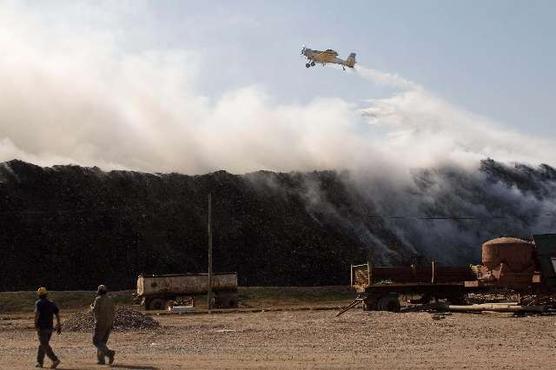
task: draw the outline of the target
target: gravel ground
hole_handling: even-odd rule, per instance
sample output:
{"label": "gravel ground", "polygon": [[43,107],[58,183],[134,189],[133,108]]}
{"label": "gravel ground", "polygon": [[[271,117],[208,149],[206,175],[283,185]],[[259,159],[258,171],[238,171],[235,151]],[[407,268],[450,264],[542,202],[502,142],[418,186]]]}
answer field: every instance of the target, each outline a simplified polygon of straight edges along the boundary
{"label": "gravel ground", "polygon": [[[109,343],[117,352],[115,364],[117,368],[137,369],[226,368],[315,368],[334,369],[338,368],[413,369],[483,368],[510,369],[556,369],[556,316],[512,317],[506,314],[452,314],[435,320],[431,314],[422,312],[402,313],[375,312],[367,313],[360,310],[353,310],[336,319],[334,311],[291,311],[202,315],[171,315],[156,317],[162,327],[158,329],[114,333]],[[30,316],[0,316],[0,369],[28,369],[34,365],[36,339]],[[62,360],[61,369],[95,369],[102,368],[94,364],[94,351],[89,333],[64,332],[59,336],[54,335],[51,344]]]}

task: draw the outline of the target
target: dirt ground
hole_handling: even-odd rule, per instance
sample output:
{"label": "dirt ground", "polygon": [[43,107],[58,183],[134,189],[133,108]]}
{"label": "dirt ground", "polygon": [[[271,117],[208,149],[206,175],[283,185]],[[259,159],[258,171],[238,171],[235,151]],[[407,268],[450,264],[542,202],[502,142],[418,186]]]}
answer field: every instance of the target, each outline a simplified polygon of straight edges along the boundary
{"label": "dirt ground", "polygon": [[[113,334],[109,344],[117,351],[115,367],[123,369],[173,369],[192,368],[196,369],[231,368],[313,368],[440,369],[445,368],[556,369],[556,316],[512,317],[506,314],[452,314],[436,321],[430,313],[420,312],[402,313],[350,311],[337,319],[333,310],[318,311],[314,310],[245,313],[157,316],[163,328],[153,332],[142,331]],[[0,315],[0,369],[30,369],[35,363],[35,354],[37,342],[30,314]],[[62,361],[61,369],[98,369],[103,367],[95,365],[95,353],[89,334],[65,332],[60,336],[54,335],[52,345]]]}

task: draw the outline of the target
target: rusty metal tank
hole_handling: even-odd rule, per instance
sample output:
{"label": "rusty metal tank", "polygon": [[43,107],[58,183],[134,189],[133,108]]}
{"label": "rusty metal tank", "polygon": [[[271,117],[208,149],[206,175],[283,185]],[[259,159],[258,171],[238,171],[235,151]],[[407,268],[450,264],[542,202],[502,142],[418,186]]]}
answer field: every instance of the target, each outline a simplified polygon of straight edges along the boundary
{"label": "rusty metal tank", "polygon": [[495,270],[502,262],[513,272],[521,272],[533,265],[533,261],[534,244],[531,242],[516,238],[508,237],[501,237],[485,242],[482,246],[482,264],[490,270]]}
{"label": "rusty metal tank", "polygon": [[534,256],[534,243],[523,240],[509,237],[502,237],[485,242],[482,246],[482,265],[478,270],[478,279],[484,283],[492,284],[501,287],[513,289],[519,289],[526,288],[532,284],[535,267]]}

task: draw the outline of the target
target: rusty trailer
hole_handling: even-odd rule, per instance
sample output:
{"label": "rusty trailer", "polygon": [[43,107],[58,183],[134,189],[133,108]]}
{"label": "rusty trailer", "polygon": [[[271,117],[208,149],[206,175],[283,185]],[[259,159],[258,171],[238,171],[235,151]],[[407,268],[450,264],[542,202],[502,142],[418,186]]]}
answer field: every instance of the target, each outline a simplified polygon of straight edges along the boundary
{"label": "rusty trailer", "polygon": [[482,246],[482,260],[480,265],[458,267],[440,266],[433,261],[429,266],[387,267],[374,267],[371,262],[364,264],[351,266],[351,285],[359,296],[349,307],[353,307],[361,302],[364,310],[377,310],[400,311],[400,296],[418,296],[418,298],[409,300],[410,303],[428,303],[434,300],[445,299],[449,304],[458,305],[465,303],[465,297],[469,293],[491,292],[502,289],[514,291],[521,296],[520,303],[530,305],[553,302],[556,291],[556,234],[533,235],[532,242],[514,238],[502,237],[485,242]]}
{"label": "rusty trailer", "polygon": [[[137,297],[141,299],[143,304],[147,310],[157,310],[166,309],[178,301],[188,300],[194,303],[194,296],[207,294],[208,290],[208,273],[188,273],[186,274],[156,275],[139,275],[137,279]],[[211,287],[215,294],[213,303],[216,308],[236,308],[238,305],[238,282],[237,273],[233,272],[228,273],[222,272],[213,274]]]}
{"label": "rusty trailer", "polygon": [[454,304],[463,303],[466,294],[472,291],[479,291],[484,288],[477,286],[469,286],[464,282],[477,279],[470,267],[460,267],[440,266],[434,262],[429,266],[387,267],[375,267],[369,262],[365,264],[351,266],[351,284],[363,305],[363,310],[400,311],[400,296],[419,296],[409,301],[413,303],[428,303],[434,299],[445,299]]}

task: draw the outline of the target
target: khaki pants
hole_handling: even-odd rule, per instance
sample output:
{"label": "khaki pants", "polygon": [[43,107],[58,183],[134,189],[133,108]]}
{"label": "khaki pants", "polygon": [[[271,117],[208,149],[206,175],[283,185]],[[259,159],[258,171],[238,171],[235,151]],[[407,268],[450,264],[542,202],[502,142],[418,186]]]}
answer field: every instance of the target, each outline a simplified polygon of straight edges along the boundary
{"label": "khaki pants", "polygon": [[39,329],[37,332],[39,340],[39,345],[37,355],[37,363],[42,365],[44,362],[45,354],[51,361],[57,361],[58,359],[54,353],[49,343],[52,335],[53,329]]}
{"label": "khaki pants", "polygon": [[96,326],[94,332],[93,339],[93,343],[97,350],[97,354],[98,362],[103,363],[105,362],[105,357],[108,357],[112,351],[107,347],[107,343],[109,336],[111,332],[111,328],[101,327]]}

